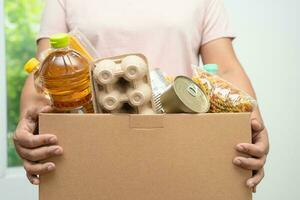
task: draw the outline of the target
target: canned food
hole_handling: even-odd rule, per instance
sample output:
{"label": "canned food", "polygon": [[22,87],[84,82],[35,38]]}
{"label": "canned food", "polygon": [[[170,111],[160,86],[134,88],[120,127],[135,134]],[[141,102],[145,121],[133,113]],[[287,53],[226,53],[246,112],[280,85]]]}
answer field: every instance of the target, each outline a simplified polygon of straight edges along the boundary
{"label": "canned food", "polygon": [[154,97],[158,95],[163,93],[170,84],[165,77],[163,73],[159,68],[155,68],[150,72],[150,76],[152,87],[152,92]]}
{"label": "canned food", "polygon": [[169,86],[167,90],[163,94],[156,96],[154,101],[157,106],[156,107],[158,112],[173,113],[204,113],[208,111],[210,106],[209,99],[205,94],[195,82],[189,78],[184,76],[179,76],[175,78],[175,79],[173,84]]}

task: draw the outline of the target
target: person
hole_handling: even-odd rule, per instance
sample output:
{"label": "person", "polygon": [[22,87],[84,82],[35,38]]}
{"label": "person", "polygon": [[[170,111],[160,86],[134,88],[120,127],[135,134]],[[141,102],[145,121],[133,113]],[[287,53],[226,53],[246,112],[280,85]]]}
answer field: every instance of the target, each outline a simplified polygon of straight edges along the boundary
{"label": "person", "polygon": [[[85,34],[98,51],[100,57],[106,57],[135,52],[139,52],[145,54],[149,61],[149,66],[159,67],[169,75],[191,75],[191,64],[199,64],[201,59],[204,64],[214,63],[219,65],[219,75],[255,97],[255,93],[247,76],[236,56],[232,42],[234,36],[222,0],[202,0],[178,1],[166,0],[162,1],[156,0],[112,0],[108,1],[100,0],[85,1],[81,0],[46,0],[41,26],[41,30],[38,39],[38,55],[49,47],[48,39],[51,34],[68,32],[77,28]],[[58,144],[58,138],[51,134],[36,135],[38,113],[50,112],[51,108],[48,101],[34,91],[33,75],[29,75],[22,92],[20,109],[21,113],[20,120],[14,135],[14,142],[18,153],[23,160],[28,179],[34,184],[40,184],[38,175],[47,173],[55,170],[55,163],[49,162],[44,163],[38,162],[53,156],[59,156],[63,154],[63,149]],[[253,170],[253,176],[245,183],[255,192],[256,187],[264,177],[264,167],[269,149],[268,135],[258,108],[251,115],[252,137],[253,144],[243,143],[237,144],[236,150],[248,156],[239,156],[233,159],[234,164],[247,170]]]}

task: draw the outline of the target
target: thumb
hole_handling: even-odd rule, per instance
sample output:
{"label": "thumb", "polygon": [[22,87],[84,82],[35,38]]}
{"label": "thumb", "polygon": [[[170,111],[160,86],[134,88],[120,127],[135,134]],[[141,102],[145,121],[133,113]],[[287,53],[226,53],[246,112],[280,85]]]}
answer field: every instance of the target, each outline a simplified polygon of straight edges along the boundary
{"label": "thumb", "polygon": [[52,107],[47,105],[48,106],[34,106],[28,109],[25,115],[26,120],[27,119],[30,119],[34,121],[37,120],[39,114],[42,113],[47,113],[52,111],[53,110]]}
{"label": "thumb", "polygon": [[48,106],[44,106],[40,109],[39,113],[49,113],[53,111],[53,108],[51,106],[47,105]]}
{"label": "thumb", "polygon": [[260,122],[255,118],[251,120],[251,127],[254,132],[261,132],[264,128],[264,127],[263,123]]}
{"label": "thumb", "polygon": [[28,109],[25,115],[24,121],[26,126],[29,131],[35,134],[36,134],[36,131],[39,131],[35,128],[38,126],[38,117],[40,113],[48,113],[52,111],[53,109],[52,107],[47,105],[48,106],[38,106],[32,107]]}

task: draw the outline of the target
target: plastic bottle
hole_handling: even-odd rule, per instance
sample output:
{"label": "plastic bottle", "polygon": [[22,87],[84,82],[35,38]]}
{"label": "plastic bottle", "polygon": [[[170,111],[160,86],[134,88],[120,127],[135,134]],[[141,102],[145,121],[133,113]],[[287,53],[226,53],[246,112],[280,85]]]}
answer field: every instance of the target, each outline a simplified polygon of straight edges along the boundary
{"label": "plastic bottle", "polygon": [[88,60],[76,51],[70,48],[69,47],[69,34],[55,34],[50,39],[50,43],[52,47],[52,51],[44,60],[38,74],[42,88],[49,96],[56,112],[87,113],[93,113],[94,111],[92,101],[92,96],[90,76],[90,64]]}
{"label": "plastic bottle", "polygon": [[37,58],[32,58],[24,65],[24,69],[28,74],[32,73],[34,77],[34,84],[35,88],[38,93],[43,93],[43,90],[41,86],[39,81],[39,77],[38,72],[40,68],[40,64],[39,60],[35,59]]}
{"label": "plastic bottle", "polygon": [[216,75],[218,71],[218,65],[216,64],[207,64],[203,66],[203,69],[211,74]]}
{"label": "plastic bottle", "polygon": [[[69,47],[75,50],[90,61],[92,61],[94,60],[92,56],[90,54],[85,47],[88,44],[82,44],[83,41],[80,41],[76,36],[69,34],[68,33],[69,37]],[[42,62],[52,51],[54,49],[49,48],[43,51],[38,55],[37,59]],[[76,34],[78,34],[77,31]]]}
{"label": "plastic bottle", "polygon": [[52,49],[53,48],[49,48],[45,50],[38,54],[38,55],[37,59],[41,62],[43,62],[50,53],[51,53]]}

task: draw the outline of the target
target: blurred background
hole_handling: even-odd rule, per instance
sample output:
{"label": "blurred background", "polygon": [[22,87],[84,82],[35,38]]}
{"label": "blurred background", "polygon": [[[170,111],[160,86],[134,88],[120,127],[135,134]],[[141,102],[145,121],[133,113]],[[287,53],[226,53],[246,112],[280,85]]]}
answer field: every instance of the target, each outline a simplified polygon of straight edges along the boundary
{"label": "blurred background", "polygon": [[[300,2],[296,0],[245,0],[241,1],[231,0],[225,0],[227,9],[236,32],[237,38],[234,42],[236,51],[256,90],[259,102],[270,136],[271,150],[266,167],[266,177],[254,196],[254,200],[264,200],[268,199],[279,200],[300,200],[300,194],[298,188],[300,181],[300,176],[297,172],[300,168],[300,156],[298,148],[300,143],[300,135],[297,125],[300,121],[297,116],[300,112],[298,104],[300,100],[300,64],[299,60],[300,54],[300,34],[299,30],[300,24],[300,16],[297,12],[300,7]],[[0,117],[0,199],[7,200],[21,199],[26,200],[38,200],[37,187],[31,186],[27,181],[19,159],[15,152],[11,138],[18,120],[20,92],[26,76],[22,67],[25,61],[35,55],[35,38],[39,28],[40,15],[43,7],[43,0],[0,0],[0,108],[1,112]],[[7,148],[2,147],[7,144]]]}

